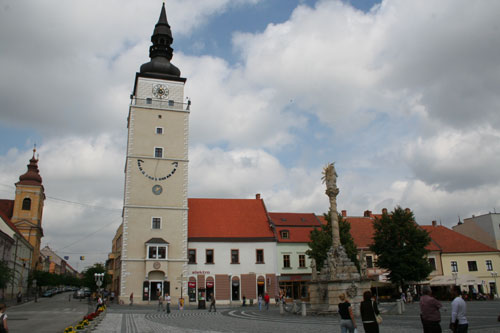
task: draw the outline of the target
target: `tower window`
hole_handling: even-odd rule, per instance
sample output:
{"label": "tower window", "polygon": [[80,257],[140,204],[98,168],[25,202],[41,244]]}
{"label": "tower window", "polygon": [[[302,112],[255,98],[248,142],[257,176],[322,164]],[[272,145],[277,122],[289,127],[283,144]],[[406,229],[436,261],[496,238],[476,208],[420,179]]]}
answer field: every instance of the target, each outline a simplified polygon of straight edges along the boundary
{"label": "tower window", "polygon": [[174,100],[169,100],[168,103],[169,106],[174,106]]}
{"label": "tower window", "polygon": [[29,198],[25,198],[22,203],[22,210],[30,210],[31,208],[31,199]]}
{"label": "tower window", "polygon": [[159,147],[155,147],[155,155],[153,155],[157,158],[162,158],[163,156],[163,148]]}
{"label": "tower window", "polygon": [[152,104],[152,98],[146,98],[146,104]]}
{"label": "tower window", "polygon": [[163,127],[156,127],[156,134],[160,134],[159,135],[163,134]]}
{"label": "tower window", "polygon": [[159,217],[153,217],[152,220],[152,229],[161,229],[161,218]]}

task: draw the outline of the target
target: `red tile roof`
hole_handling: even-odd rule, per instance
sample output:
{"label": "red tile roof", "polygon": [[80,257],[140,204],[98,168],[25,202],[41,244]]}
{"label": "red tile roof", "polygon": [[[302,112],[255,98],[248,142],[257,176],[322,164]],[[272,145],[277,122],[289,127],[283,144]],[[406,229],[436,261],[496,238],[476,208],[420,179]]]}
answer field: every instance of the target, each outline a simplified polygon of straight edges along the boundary
{"label": "red tile roof", "polygon": [[4,212],[5,215],[9,217],[9,219],[12,218],[14,205],[14,200],[0,199],[0,211]]}
{"label": "red tile roof", "polygon": [[351,228],[350,231],[357,248],[368,248],[372,244],[374,231],[373,224],[373,219],[369,217],[344,217],[350,224]]}
{"label": "red tile roof", "polygon": [[318,219],[315,214],[311,213],[269,213],[270,218],[276,226],[320,226],[320,223]]}
{"label": "red tile roof", "polygon": [[[311,231],[315,229],[315,227],[284,227],[278,226],[276,228],[278,235],[278,243],[306,243],[310,242],[310,235]],[[288,231],[289,239],[283,239],[281,236],[281,231],[285,231],[284,230]]]}
{"label": "red tile roof", "polygon": [[189,208],[188,215],[189,226],[188,229],[188,237],[189,241],[254,241],[276,241],[274,232],[270,225],[270,221],[262,199],[209,199],[189,198],[188,203]]}
{"label": "red tile roof", "polygon": [[[0,218],[12,229],[18,234],[22,237],[24,237],[22,235],[16,226],[10,221],[12,214],[12,209],[9,209],[9,205],[8,201],[12,201],[12,208],[15,201],[11,200],[0,200]],[[10,214],[7,213],[10,211]]]}
{"label": "red tile roof", "polygon": [[443,253],[460,253],[483,252],[500,252],[496,249],[488,246],[471,238],[454,231],[443,226],[424,225],[420,227],[429,232],[432,239],[441,249]]}

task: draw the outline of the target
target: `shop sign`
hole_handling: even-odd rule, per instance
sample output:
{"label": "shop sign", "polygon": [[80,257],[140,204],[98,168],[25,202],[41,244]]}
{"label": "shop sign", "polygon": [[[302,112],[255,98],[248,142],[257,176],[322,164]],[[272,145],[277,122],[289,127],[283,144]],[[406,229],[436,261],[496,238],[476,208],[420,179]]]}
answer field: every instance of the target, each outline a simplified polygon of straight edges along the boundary
{"label": "shop sign", "polygon": [[191,288],[196,288],[196,282],[188,282],[188,287]]}
{"label": "shop sign", "polygon": [[192,271],[192,273],[190,274],[195,275],[205,275],[210,274],[210,271]]}
{"label": "shop sign", "polygon": [[212,281],[207,281],[206,284],[206,288],[213,288],[214,286],[214,282]]}

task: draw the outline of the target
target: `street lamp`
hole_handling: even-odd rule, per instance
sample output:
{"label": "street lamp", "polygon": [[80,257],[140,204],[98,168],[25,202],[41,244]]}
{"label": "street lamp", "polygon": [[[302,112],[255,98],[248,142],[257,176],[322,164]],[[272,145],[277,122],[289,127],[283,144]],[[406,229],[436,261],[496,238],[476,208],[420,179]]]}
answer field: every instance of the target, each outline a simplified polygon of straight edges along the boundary
{"label": "street lamp", "polygon": [[498,274],[497,272],[490,272],[490,273],[494,279],[495,281],[495,290],[494,295],[498,297],[497,294],[497,279],[496,281]]}
{"label": "street lamp", "polygon": [[104,273],[95,273],[94,275],[97,287],[98,287],[98,291],[100,294],[100,287],[102,286],[104,277]]}

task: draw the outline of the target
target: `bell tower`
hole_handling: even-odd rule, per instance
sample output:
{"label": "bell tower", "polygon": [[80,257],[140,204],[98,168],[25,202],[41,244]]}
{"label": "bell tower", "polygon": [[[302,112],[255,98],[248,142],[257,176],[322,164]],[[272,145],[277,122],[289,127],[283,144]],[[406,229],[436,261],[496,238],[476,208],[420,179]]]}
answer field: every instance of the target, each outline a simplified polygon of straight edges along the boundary
{"label": "bell tower", "polygon": [[174,53],[171,45],[173,41],[172,34],[163,3],[159,19],[155,26],[151,39],[152,45],[149,50],[150,61],[142,65],[136,76],[128,116],[128,135],[125,170],[125,185],[123,215],[123,238],[121,258],[120,297],[126,303],[133,292],[134,303],[143,303],[154,300],[168,292],[176,301],[181,295],[181,289],[185,288],[181,278],[187,276],[187,216],[188,156],[189,103],[184,104],[184,87],[186,79],[181,77],[180,70],[170,62]]}
{"label": "bell tower", "polygon": [[43,209],[45,197],[44,189],[38,167],[38,159],[34,157],[37,149],[33,149],[33,156],[27,165],[28,171],[19,177],[19,182],[15,183],[16,189],[12,218],[11,221],[34,248],[33,257],[31,261],[32,264],[31,269],[36,269],[40,253],[41,238],[43,237],[42,220]]}

